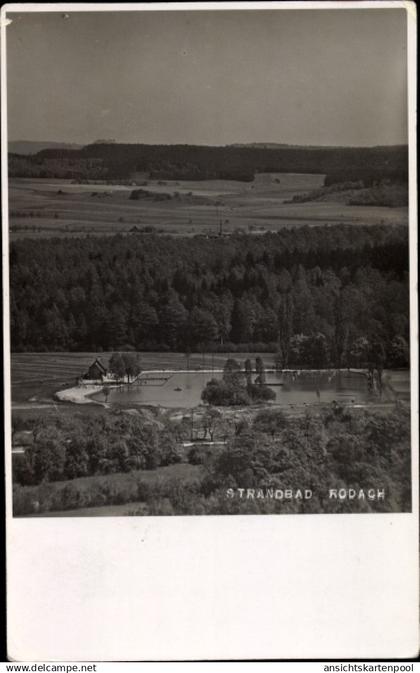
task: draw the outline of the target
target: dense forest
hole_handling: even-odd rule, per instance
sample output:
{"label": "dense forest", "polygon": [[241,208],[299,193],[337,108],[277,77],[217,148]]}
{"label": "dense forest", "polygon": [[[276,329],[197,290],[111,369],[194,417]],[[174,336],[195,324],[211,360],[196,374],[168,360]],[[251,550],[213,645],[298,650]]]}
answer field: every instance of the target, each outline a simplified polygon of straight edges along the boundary
{"label": "dense forest", "polygon": [[94,143],[78,150],[60,149],[45,149],[32,156],[9,154],[9,177],[50,177],[80,179],[129,179],[134,173],[147,173],[150,178],[195,180],[212,179],[228,179],[252,181],[256,173],[318,173],[327,175],[326,185],[347,180],[362,180],[369,187],[373,181],[387,179],[407,181],[408,169],[408,146],[399,146],[360,148],[318,148],[292,147],[270,148],[254,146],[228,146],[222,147],[183,145],[108,144]]}
{"label": "dense forest", "polygon": [[[229,423],[216,411],[210,420],[203,419],[202,424],[212,425],[212,436],[222,439],[227,443],[218,450],[196,445],[186,452],[181,440],[189,437],[189,420],[171,421],[162,417],[146,424],[144,417],[114,412],[94,417],[80,414],[67,418],[59,415],[47,423],[40,417],[25,421],[25,427],[32,430],[34,442],[23,456],[15,456],[14,477],[14,515],[20,515],[93,506],[133,503],[133,514],[147,515],[264,513],[410,511],[410,434],[409,411],[400,405],[385,414],[372,410],[354,411],[335,405],[316,415],[308,410],[301,418],[286,417],[280,410],[262,410],[251,420],[243,420],[238,424]],[[257,489],[311,489],[314,495],[310,500],[242,499],[225,497],[227,490],[239,487]],[[383,490],[384,499],[329,500],[327,491],[330,487]],[[163,478],[165,467],[181,463],[193,468],[190,477]]]}
{"label": "dense forest", "polygon": [[280,351],[283,366],[340,366],[363,363],[366,350],[373,345],[387,366],[406,366],[408,358],[409,316],[408,259],[408,233],[405,227],[374,226],[356,227],[339,225],[288,229],[260,236],[236,235],[229,238],[177,238],[153,235],[141,235],[17,241],[12,243],[10,253],[12,350],[17,351],[163,350],[181,351],[211,350]]}

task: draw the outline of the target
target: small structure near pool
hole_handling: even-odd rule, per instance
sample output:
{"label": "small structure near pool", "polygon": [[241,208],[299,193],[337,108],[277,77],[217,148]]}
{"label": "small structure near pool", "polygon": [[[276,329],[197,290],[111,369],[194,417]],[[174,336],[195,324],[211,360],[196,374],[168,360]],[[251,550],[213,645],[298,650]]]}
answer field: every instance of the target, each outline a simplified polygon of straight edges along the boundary
{"label": "small structure near pool", "polygon": [[107,375],[107,370],[99,358],[96,358],[92,364],[89,367],[87,371],[82,378],[85,382],[86,380],[93,381],[102,381]]}

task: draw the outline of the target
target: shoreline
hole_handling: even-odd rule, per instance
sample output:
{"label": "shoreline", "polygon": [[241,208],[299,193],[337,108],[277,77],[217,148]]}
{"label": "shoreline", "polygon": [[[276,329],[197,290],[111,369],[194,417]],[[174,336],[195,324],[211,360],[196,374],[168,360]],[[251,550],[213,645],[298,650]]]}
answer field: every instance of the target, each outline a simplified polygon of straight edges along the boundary
{"label": "shoreline", "polygon": [[103,385],[89,384],[85,386],[75,386],[55,393],[55,397],[61,402],[66,402],[76,404],[99,404],[102,406],[108,406],[104,403],[90,398],[103,390]]}

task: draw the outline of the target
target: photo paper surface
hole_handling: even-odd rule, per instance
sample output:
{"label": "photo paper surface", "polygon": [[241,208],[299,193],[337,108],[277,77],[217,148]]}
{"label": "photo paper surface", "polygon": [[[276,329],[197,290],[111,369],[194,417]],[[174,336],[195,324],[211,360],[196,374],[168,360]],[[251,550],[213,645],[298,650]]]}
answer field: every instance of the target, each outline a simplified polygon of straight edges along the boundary
{"label": "photo paper surface", "polygon": [[10,653],[15,658],[138,660],[414,656],[418,643],[417,573],[418,449],[415,119],[415,11],[409,2],[290,3],[120,5],[6,6],[2,14],[4,315]]}

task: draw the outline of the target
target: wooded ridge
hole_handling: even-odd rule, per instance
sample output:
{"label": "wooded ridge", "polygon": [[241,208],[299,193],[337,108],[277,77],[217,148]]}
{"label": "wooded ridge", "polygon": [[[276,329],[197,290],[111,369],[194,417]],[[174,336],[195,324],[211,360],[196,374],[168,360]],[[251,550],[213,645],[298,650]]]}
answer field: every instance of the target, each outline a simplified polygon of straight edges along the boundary
{"label": "wooded ridge", "polygon": [[374,180],[392,179],[406,181],[408,173],[408,146],[352,147],[336,147],[315,148],[297,147],[223,146],[120,144],[93,143],[80,149],[45,149],[32,156],[9,154],[9,177],[65,177],[77,179],[127,179],[136,172],[146,172],[152,178],[196,180],[211,179],[228,179],[252,181],[256,173],[316,173],[330,176],[327,183],[349,180],[364,180],[367,186]]}

